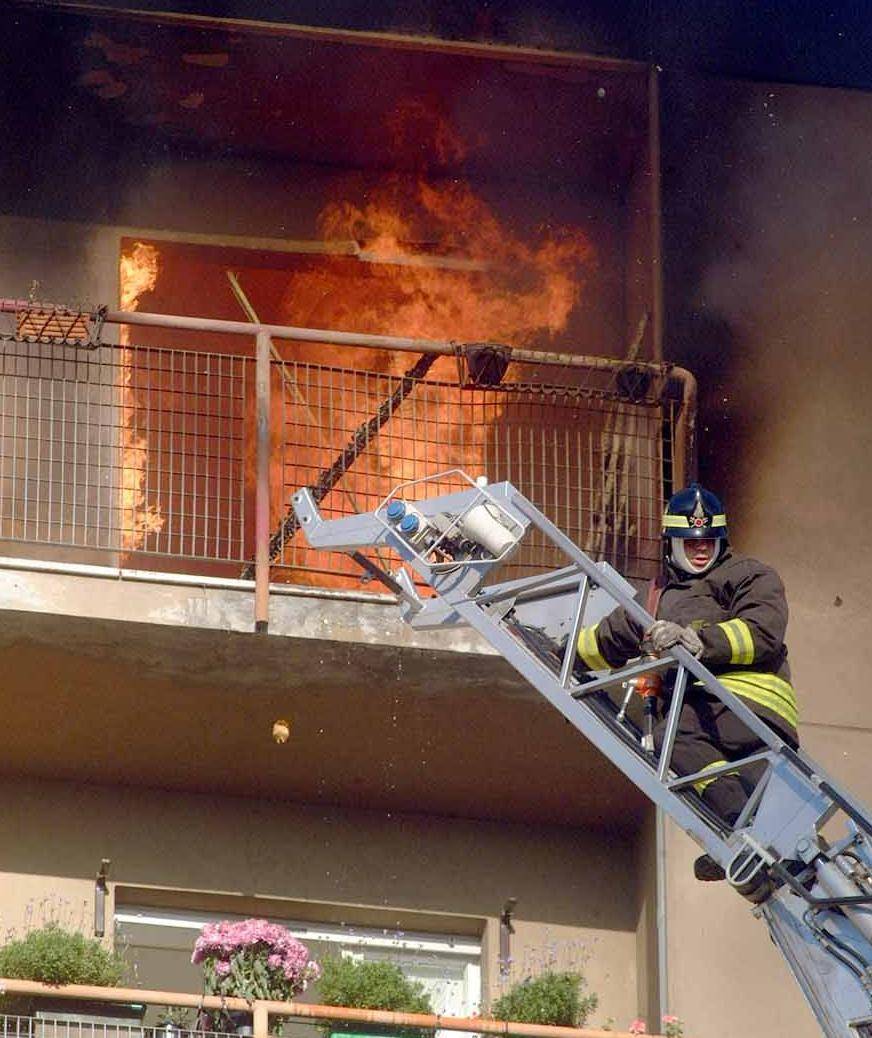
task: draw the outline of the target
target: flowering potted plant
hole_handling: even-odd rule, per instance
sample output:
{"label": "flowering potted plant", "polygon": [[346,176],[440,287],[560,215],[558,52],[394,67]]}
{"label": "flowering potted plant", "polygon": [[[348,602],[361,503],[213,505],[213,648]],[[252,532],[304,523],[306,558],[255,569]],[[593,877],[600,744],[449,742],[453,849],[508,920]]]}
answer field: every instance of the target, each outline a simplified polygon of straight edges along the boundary
{"label": "flowering potted plant", "polygon": [[[320,967],[310,958],[308,949],[283,926],[259,918],[235,922],[224,921],[205,925],[195,943],[191,962],[203,965],[205,993],[214,995],[245,998],[250,1001],[257,999],[286,1001],[305,991],[309,983],[320,976]],[[213,1016],[212,1025],[216,1030],[236,1029],[240,1024],[231,1013],[222,1012]]]}

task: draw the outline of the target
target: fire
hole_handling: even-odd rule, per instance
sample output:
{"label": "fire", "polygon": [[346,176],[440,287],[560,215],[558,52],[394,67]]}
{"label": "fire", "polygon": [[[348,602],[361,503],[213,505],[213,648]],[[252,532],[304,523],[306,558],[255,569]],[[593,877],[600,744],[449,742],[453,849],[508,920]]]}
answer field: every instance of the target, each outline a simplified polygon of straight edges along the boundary
{"label": "fire", "polygon": [[[121,526],[121,547],[129,552],[141,548],[148,533],[159,533],[165,523],[158,505],[146,501],[145,489],[148,448],[147,437],[138,425],[136,393],[133,385],[134,353],[129,348],[129,329],[123,326],[120,334],[122,347],[121,352],[121,475],[120,498]],[[122,310],[133,311],[137,309],[140,297],[155,287],[159,271],[158,252],[154,246],[137,242],[129,253],[122,255],[120,265],[120,302]]]}
{"label": "fire", "polygon": [[[583,270],[592,260],[592,251],[582,232],[568,232],[560,238],[546,236],[532,245],[513,235],[469,184],[455,181],[439,184],[420,179],[411,198],[397,180],[387,184],[363,207],[346,201],[327,205],[320,217],[321,232],[327,240],[357,240],[372,267],[356,278],[348,278],[341,261],[322,263],[294,277],[285,300],[288,319],[294,323],[372,333],[463,341],[498,341],[520,346],[551,338],[562,332],[583,291]],[[395,355],[396,370],[401,370],[405,359]],[[414,244],[427,241],[426,249]]]}
{"label": "fire", "polygon": [[[580,229],[568,228],[524,238],[507,224],[469,182],[454,178],[435,178],[423,167],[414,176],[390,175],[361,204],[347,199],[327,203],[320,214],[319,227],[323,239],[358,243],[360,263],[336,256],[312,262],[290,279],[284,300],[284,318],[292,325],[461,342],[498,342],[515,346],[547,345],[566,328],[572,312],[582,301],[586,275],[595,261],[591,245]],[[461,392],[447,386],[429,386],[425,412],[400,406],[385,432],[373,437],[363,457],[341,477],[333,500],[338,507],[363,495],[375,476],[384,487],[457,466],[480,472],[491,427],[481,422],[464,431],[462,457],[457,446],[428,443],[427,457],[419,460],[414,451],[396,450],[391,444],[416,442],[422,421],[444,431],[456,421]],[[462,158],[467,149],[443,120],[421,104],[409,103],[391,122],[398,150],[419,153],[421,139],[431,142],[427,151],[440,166]],[[395,376],[410,369],[415,355],[399,352],[379,354],[327,346],[307,347],[289,346],[287,355],[351,369],[372,368]],[[365,415],[349,418],[350,407],[330,406],[315,415],[318,441],[339,453]],[[337,394],[347,401],[358,397],[356,377],[330,372],[326,395]],[[312,479],[311,460],[301,458],[300,467],[286,465],[283,472],[286,491]],[[312,409],[297,403],[285,403],[293,425],[303,427],[312,422]],[[454,381],[454,358],[440,359],[432,373]],[[319,387],[309,387],[317,402],[326,397]],[[498,421],[502,409],[493,407],[490,414]],[[309,565],[320,565],[311,552]]]}

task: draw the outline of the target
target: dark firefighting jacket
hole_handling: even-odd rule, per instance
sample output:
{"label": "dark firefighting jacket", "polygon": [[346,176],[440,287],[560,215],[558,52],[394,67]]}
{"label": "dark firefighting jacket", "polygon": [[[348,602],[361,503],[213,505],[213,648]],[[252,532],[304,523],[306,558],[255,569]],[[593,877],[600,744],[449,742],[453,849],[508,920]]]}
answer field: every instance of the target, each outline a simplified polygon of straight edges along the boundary
{"label": "dark firefighting jacket", "polygon": [[[754,559],[727,550],[708,572],[694,577],[668,567],[657,604],[656,617],[696,629],[704,647],[699,659],[732,692],[742,698],[763,720],[795,737],[797,710],[784,641],[788,612],[783,583],[774,569]],[[644,630],[619,607],[596,625],[581,629],[577,653],[590,670],[618,668],[639,655]]]}

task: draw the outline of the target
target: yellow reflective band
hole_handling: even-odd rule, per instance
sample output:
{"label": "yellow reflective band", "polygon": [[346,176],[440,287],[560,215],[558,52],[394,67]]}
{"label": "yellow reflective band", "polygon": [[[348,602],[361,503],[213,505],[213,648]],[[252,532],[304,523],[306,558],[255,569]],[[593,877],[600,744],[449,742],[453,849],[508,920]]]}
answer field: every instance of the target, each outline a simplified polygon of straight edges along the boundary
{"label": "yellow reflective band", "polygon": [[598,624],[592,627],[583,628],[579,634],[577,646],[578,654],[589,669],[594,670],[609,670],[609,665],[600,653],[596,635]]}
{"label": "yellow reflective band", "polygon": [[[662,528],[674,528],[687,529],[691,527],[689,517],[667,513],[663,515],[662,524]],[[711,523],[709,524],[711,528],[722,528],[727,526],[726,514],[720,514],[712,517]],[[704,530],[704,526],[699,528]]]}
{"label": "yellow reflective band", "polygon": [[797,727],[798,713],[795,692],[790,684],[775,675],[756,672],[730,672],[717,675],[718,679],[733,693],[769,710],[783,719],[793,728]]}
{"label": "yellow reflective band", "polygon": [[[729,776],[738,777],[739,771],[731,771],[722,773],[707,779],[700,779],[693,783],[693,787],[700,796],[708,786],[722,778]],[[728,761],[724,759],[719,759],[699,769],[701,773],[726,765]]]}
{"label": "yellow reflective band", "polygon": [[730,664],[747,665],[753,663],[755,654],[753,639],[749,625],[742,619],[735,619],[716,624],[727,637],[731,650]]}

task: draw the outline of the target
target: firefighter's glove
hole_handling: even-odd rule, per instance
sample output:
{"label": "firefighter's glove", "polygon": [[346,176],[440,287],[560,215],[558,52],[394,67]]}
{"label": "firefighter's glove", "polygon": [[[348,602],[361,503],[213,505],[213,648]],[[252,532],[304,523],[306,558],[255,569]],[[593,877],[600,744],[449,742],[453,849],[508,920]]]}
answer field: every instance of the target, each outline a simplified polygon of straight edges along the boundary
{"label": "firefighter's glove", "polygon": [[665,620],[657,620],[646,633],[644,640],[646,646],[650,645],[653,652],[659,655],[679,644],[695,657],[699,657],[703,650],[703,644],[697,632],[692,627],[683,627],[677,623]]}

